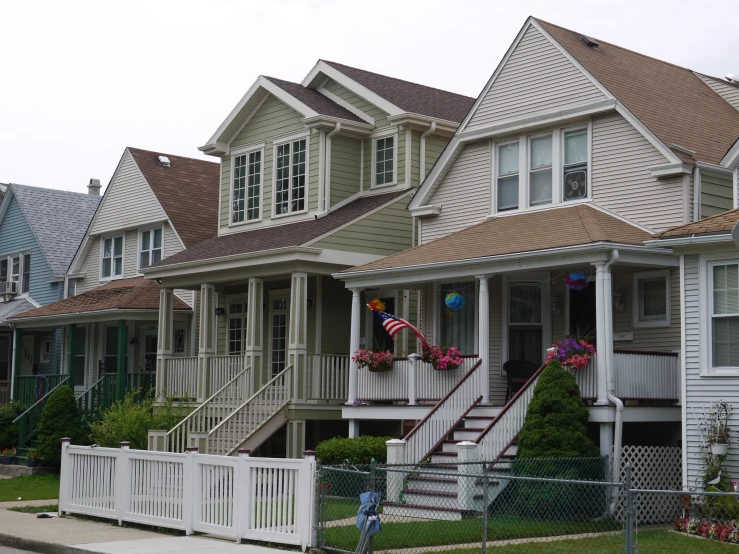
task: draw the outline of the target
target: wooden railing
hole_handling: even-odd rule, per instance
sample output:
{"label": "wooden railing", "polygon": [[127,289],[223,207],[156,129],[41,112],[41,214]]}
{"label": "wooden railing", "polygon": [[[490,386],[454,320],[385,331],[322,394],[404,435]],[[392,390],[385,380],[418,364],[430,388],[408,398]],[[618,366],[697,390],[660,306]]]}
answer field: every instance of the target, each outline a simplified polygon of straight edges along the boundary
{"label": "wooden railing", "polygon": [[55,387],[50,390],[42,397],[36,401],[24,412],[12,422],[18,426],[19,438],[18,447],[22,447],[38,433],[38,426],[44,406],[48,398],[57,387],[67,384],[69,380],[68,376],[64,375],[62,379],[57,382]]}
{"label": "wooden railing", "polygon": [[228,355],[224,356],[216,356],[209,358],[208,390],[204,393],[210,395],[219,390],[233,379],[237,375],[241,373],[246,367],[246,358],[242,355]]}
{"label": "wooden railing", "polygon": [[113,373],[105,374],[96,382],[76,399],[79,415],[81,420],[91,421],[97,418],[100,411],[109,408],[115,402],[116,396],[116,387],[117,375]]}
{"label": "wooden railing", "polygon": [[184,399],[193,398],[201,398],[199,368],[199,361],[198,357],[173,357],[165,359],[164,368],[164,383],[160,385],[164,387],[163,395],[172,398]]}
{"label": "wooden railing", "polygon": [[167,451],[174,452],[184,452],[188,445],[188,437],[198,434],[206,435],[236,408],[242,403],[244,399],[250,397],[251,389],[251,368],[246,368],[235,376],[192,412],[176,426],[167,432],[164,445]]}
{"label": "wooden railing", "polygon": [[430,400],[435,400],[437,401],[446,395],[478,360],[478,355],[466,355],[462,357],[463,362],[456,370],[435,370],[432,366],[419,360],[416,366],[416,379],[417,397],[419,401]]}
{"label": "wooden railing", "polygon": [[0,380],[0,404],[7,403],[11,401],[11,381],[7,380]]}
{"label": "wooden railing", "polygon": [[139,390],[142,395],[150,394],[156,387],[156,374],[149,372],[144,372],[142,373],[132,373],[126,374],[126,393],[135,390]]}
{"label": "wooden railing", "polygon": [[479,359],[473,366],[456,384],[412,430],[408,434],[405,438],[406,463],[413,464],[419,463],[426,459],[477,404],[483,399],[479,392],[478,380],[474,378],[476,371],[482,366]]}
{"label": "wooden railing", "polygon": [[67,375],[54,374],[44,375],[19,376],[17,382],[18,390],[14,392],[14,398],[24,406],[31,406],[39,399],[58,386],[61,381],[66,379]]}
{"label": "wooden railing", "polygon": [[351,357],[347,355],[323,355],[317,354],[309,357],[310,362],[307,382],[308,384],[307,398],[312,399],[346,401],[348,397],[348,385]]}
{"label": "wooden railing", "polygon": [[247,438],[288,404],[291,399],[291,385],[293,378],[293,367],[289,365],[269,381],[263,387],[225,418],[208,434],[207,442],[208,454],[231,455]]}

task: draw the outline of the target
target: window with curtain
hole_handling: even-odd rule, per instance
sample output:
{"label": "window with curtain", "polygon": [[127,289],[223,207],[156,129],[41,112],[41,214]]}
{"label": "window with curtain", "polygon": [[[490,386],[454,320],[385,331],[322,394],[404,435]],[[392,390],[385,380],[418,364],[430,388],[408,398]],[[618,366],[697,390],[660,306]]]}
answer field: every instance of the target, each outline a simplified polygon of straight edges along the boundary
{"label": "window with curtain", "polygon": [[509,299],[508,360],[525,360],[540,366],[543,360],[543,329],[541,301],[541,284],[537,282],[524,282],[518,281],[509,283]]}
{"label": "window with curtain", "polygon": [[530,146],[529,191],[529,204],[533,206],[538,205],[548,204],[552,202],[552,135],[531,138]]}
{"label": "window with curtain", "polygon": [[497,202],[497,211],[503,211],[518,208],[519,190],[519,142],[514,142],[498,146],[498,153]]}
{"label": "window with curtain", "polygon": [[[439,346],[457,346],[463,354],[475,354],[475,309],[476,303],[475,296],[476,286],[474,281],[470,282],[442,284],[439,295],[440,309],[440,327]],[[452,292],[457,292],[464,297],[466,301],[464,307],[459,310],[455,311],[446,306],[445,297]]]}
{"label": "window with curtain", "polygon": [[717,368],[739,368],[739,264],[733,263],[731,264],[717,264],[712,267],[712,317],[711,327],[712,367]]}

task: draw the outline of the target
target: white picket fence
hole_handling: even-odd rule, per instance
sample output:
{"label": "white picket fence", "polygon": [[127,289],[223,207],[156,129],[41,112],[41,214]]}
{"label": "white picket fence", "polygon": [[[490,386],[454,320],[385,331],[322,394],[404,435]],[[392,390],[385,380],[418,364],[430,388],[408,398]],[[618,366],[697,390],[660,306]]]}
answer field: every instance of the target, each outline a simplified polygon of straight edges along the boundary
{"label": "white picket fence", "polygon": [[313,522],[315,455],[307,452],[303,459],[251,458],[244,451],[237,457],[205,455],[189,449],[186,453],[171,453],[131,450],[123,442],[120,449],[74,446],[63,440],[59,505],[60,512],[84,514],[117,520],[119,524],[125,521],[183,530],[188,534],[201,532],[238,540],[242,539],[298,545],[304,550],[313,543]]}

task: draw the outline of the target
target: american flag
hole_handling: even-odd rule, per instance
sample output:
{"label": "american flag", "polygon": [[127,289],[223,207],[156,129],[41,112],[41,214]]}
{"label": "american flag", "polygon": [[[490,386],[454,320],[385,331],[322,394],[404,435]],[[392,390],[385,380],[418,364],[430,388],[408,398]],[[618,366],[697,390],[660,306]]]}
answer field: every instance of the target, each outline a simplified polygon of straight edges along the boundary
{"label": "american flag", "polygon": [[420,340],[422,344],[427,344],[427,340],[422,331],[407,321],[397,316],[378,310],[373,310],[379,317],[382,323],[383,328],[387,331],[389,335],[393,338],[403,329],[410,329],[416,337]]}

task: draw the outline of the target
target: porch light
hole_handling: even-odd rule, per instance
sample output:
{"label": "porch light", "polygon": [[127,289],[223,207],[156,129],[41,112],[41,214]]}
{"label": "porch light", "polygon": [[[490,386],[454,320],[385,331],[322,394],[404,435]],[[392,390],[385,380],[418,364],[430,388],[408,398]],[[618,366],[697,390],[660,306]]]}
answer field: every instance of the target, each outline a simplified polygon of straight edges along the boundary
{"label": "porch light", "polygon": [[551,296],[550,300],[551,306],[551,312],[555,315],[561,315],[561,308],[560,306],[558,297],[554,296]]}
{"label": "porch light", "polygon": [[215,315],[218,316],[222,316],[224,313],[224,308],[222,307],[219,307],[215,308]]}

